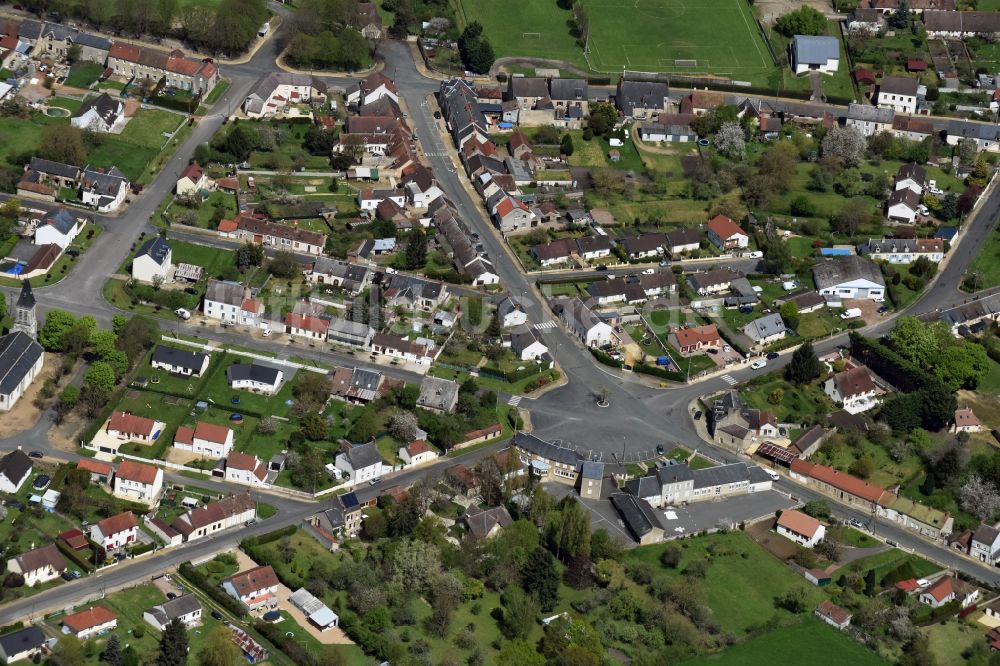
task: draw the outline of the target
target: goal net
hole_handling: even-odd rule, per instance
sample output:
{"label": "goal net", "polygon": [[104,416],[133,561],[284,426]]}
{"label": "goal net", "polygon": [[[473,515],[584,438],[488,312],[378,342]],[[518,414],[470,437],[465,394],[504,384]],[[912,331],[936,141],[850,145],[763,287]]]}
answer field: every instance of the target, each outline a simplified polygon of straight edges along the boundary
{"label": "goal net", "polygon": [[675,67],[682,68],[693,68],[697,67],[698,63],[698,59],[674,59],[673,63]]}
{"label": "goal net", "polygon": [[541,33],[537,32],[525,32],[521,34],[523,39],[541,39]]}

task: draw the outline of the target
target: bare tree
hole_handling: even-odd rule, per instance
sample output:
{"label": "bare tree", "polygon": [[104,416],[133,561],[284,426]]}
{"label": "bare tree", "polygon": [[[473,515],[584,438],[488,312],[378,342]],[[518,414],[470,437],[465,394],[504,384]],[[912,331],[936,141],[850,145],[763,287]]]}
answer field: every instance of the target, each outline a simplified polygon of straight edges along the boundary
{"label": "bare tree", "polygon": [[963,509],[983,520],[990,520],[1000,508],[1000,496],[995,485],[983,479],[978,474],[972,474],[961,489],[959,495],[960,503]]}

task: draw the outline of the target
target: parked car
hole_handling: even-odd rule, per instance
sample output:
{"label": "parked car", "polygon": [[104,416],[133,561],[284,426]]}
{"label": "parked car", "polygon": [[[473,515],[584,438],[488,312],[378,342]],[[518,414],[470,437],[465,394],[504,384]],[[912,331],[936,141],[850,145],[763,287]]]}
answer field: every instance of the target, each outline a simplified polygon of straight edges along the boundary
{"label": "parked car", "polygon": [[662,455],[665,453],[665,449],[663,445],[659,443],[656,447],[656,451],[657,455]]}
{"label": "parked car", "polygon": [[35,450],[32,450],[28,455],[32,458],[41,459],[45,456],[44,455],[41,451]]}
{"label": "parked car", "polygon": [[253,518],[248,520],[244,523],[245,527],[250,527],[256,524],[257,520]]}
{"label": "parked car", "polygon": [[751,368],[756,370],[764,368],[767,364],[766,360],[761,359],[753,362],[750,366]]}
{"label": "parked car", "polygon": [[694,414],[694,420],[697,420],[696,421],[701,419],[704,413],[700,410],[696,410]]}
{"label": "parked car", "polygon": [[595,270],[598,271],[607,271],[608,269],[607,265],[602,264],[597,266]]}
{"label": "parked car", "polygon": [[779,358],[779,354],[776,352],[771,352],[766,355],[767,360],[771,360]]}
{"label": "parked car", "polygon": [[864,523],[858,519],[852,518],[847,521],[848,525],[855,528],[862,529],[864,528]]}
{"label": "parked car", "polygon": [[649,268],[642,271],[643,276],[644,275],[651,275],[655,273],[655,269],[651,268]]}
{"label": "parked car", "polygon": [[184,320],[189,320],[191,317],[191,312],[183,308],[179,308],[173,312],[180,318]]}
{"label": "parked car", "polygon": [[380,483],[381,483],[382,479],[380,478],[374,478],[369,481],[369,486],[374,486]]}

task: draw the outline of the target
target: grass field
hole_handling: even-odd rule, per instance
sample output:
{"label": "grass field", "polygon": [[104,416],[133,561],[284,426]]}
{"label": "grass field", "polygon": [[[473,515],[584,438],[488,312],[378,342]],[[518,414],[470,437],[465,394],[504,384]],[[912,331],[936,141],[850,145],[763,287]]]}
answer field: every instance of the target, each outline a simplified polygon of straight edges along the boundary
{"label": "grass field", "polygon": [[158,150],[166,141],[165,133],[171,133],[179,127],[184,118],[178,114],[163,110],[141,109],[137,115],[126,125],[120,136],[121,140],[128,143]]}
{"label": "grass field", "polygon": [[71,68],[70,72],[63,85],[79,88],[86,88],[99,78],[102,73],[104,68],[99,64],[87,62],[77,62]]}
{"label": "grass field", "polygon": [[1000,226],[992,231],[967,269],[966,276],[978,272],[979,280],[975,287],[977,289],[984,289],[1000,285]]}
{"label": "grass field", "polygon": [[752,666],[779,663],[785,666],[838,666],[842,664],[861,666],[887,664],[883,659],[846,635],[812,617],[807,617],[798,625],[776,630],[731,648],[719,654],[701,657],[683,662],[683,666]]}

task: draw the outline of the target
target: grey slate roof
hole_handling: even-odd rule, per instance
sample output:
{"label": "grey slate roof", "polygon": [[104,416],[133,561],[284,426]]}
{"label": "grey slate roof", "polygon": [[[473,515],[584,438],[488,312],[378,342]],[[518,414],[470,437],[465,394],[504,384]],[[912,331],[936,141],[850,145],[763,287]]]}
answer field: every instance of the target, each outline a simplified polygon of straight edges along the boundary
{"label": "grey slate roof", "polygon": [[585,479],[599,480],[603,478],[604,472],[604,463],[596,461],[585,461],[581,467],[581,476]]}
{"label": "grey slate roof", "polygon": [[21,449],[16,449],[0,458],[0,475],[2,475],[15,484],[24,478],[32,470],[32,463],[30,458]]}
{"label": "grey slate roof", "polygon": [[890,94],[912,96],[916,96],[919,85],[919,80],[915,78],[899,76],[885,76],[879,83],[879,95],[885,93]]}
{"label": "grey slate roof", "polygon": [[81,32],[76,35],[74,42],[80,45],[100,50],[110,50],[111,41],[100,36],[87,33]]}
{"label": "grey slate roof", "polygon": [[161,236],[156,236],[155,238],[147,240],[141,247],[136,257],[143,256],[148,256],[158,264],[162,266],[167,256],[171,249],[168,243]]}
{"label": "grey slate roof", "polygon": [[38,648],[45,644],[47,638],[37,626],[33,625],[5,635],[0,636],[0,649],[6,658],[10,658],[20,653]]}
{"label": "grey slate roof", "polygon": [[793,42],[794,59],[797,64],[810,64],[825,65],[828,59],[840,59],[839,41],[833,36],[813,36],[795,35]]}
{"label": "grey slate roof", "polygon": [[235,381],[253,381],[272,385],[276,382],[279,372],[276,368],[252,362],[248,364],[238,363],[230,365],[227,369],[227,379],[231,384]]}
{"label": "grey slate roof", "polygon": [[880,269],[874,262],[857,256],[853,255],[826,260],[817,264],[813,267],[813,275],[818,291],[843,283],[859,279],[865,279],[883,286],[885,284]]}
{"label": "grey slate roof", "polygon": [[663,529],[655,513],[647,502],[633,495],[625,493],[617,493],[610,496],[611,502],[622,518],[630,532],[637,541],[656,528]]}
{"label": "grey slate roof", "polygon": [[179,349],[164,345],[158,345],[154,350],[151,361],[178,367],[188,370],[195,371],[200,371],[204,366],[204,362],[208,357],[207,353]]}
{"label": "grey slate roof", "polygon": [[28,166],[30,170],[75,180],[78,176],[80,169],[78,167],[36,157],[32,157]]}
{"label": "grey slate roof", "polygon": [[668,485],[693,480],[694,478],[693,472],[687,463],[672,465],[667,465],[656,470],[656,480],[662,485]]}
{"label": "grey slate roof", "polygon": [[666,83],[631,81],[621,80],[617,88],[615,101],[618,107],[626,115],[631,116],[637,108],[642,109],[650,108],[655,109],[662,109],[664,105],[664,99],[668,97],[669,89]]}
{"label": "grey slate roof", "polygon": [[694,489],[697,489],[746,481],[750,478],[748,466],[747,464],[740,462],[731,464],[712,467],[699,470],[692,470],[694,481]]}
{"label": "grey slate roof", "polygon": [[201,607],[196,596],[192,594],[185,594],[164,602],[151,608],[147,611],[156,618],[159,624],[164,625],[169,624],[172,620],[196,611]]}
{"label": "grey slate roof", "polygon": [[1000,536],[1000,531],[993,527],[987,524],[980,524],[973,533],[972,540],[983,544],[992,545]]}
{"label": "grey slate roof", "polygon": [[751,322],[744,327],[744,333],[753,340],[761,340],[778,333],[784,331],[786,327],[779,313],[773,313],[761,317]]}
{"label": "grey slate roof", "polygon": [[589,98],[589,88],[586,80],[582,79],[571,79],[553,78],[550,82],[550,96],[552,100],[567,101],[587,101]]}
{"label": "grey slate roof", "polygon": [[544,441],[533,435],[519,432],[515,434],[512,443],[519,448],[542,458],[564,464],[576,466],[580,464],[582,460],[581,456],[573,449],[565,448],[549,442]]}
{"label": "grey slate roof", "polygon": [[435,409],[450,410],[457,399],[459,388],[459,384],[453,381],[427,375],[421,380],[419,397],[417,401],[418,405]]}
{"label": "grey slate roof", "polygon": [[8,395],[15,391],[34,365],[43,354],[43,347],[23,331],[16,331],[0,337],[0,394]]}
{"label": "grey slate roof", "polygon": [[127,178],[115,166],[105,170],[92,169],[88,164],[82,171],[80,175],[81,187],[93,191],[112,197],[117,195],[122,188],[123,184],[127,185]]}
{"label": "grey slate roof", "polygon": [[520,77],[516,76],[510,78],[508,87],[509,93],[512,98],[543,98],[549,95],[548,87],[544,78],[536,77]]}
{"label": "grey slate roof", "polygon": [[97,113],[100,118],[110,125],[113,125],[117,119],[122,106],[120,102],[112,98],[105,92],[100,95],[88,100],[81,105],[77,111],[72,114],[72,117],[76,118],[84,115],[92,109]]}
{"label": "grey slate roof", "polygon": [[662,485],[658,480],[656,476],[646,476],[627,480],[625,484],[625,490],[637,497],[648,497],[661,494],[662,489]]}
{"label": "grey slate roof", "polygon": [[544,344],[536,333],[532,328],[526,326],[522,326],[517,329],[513,330],[510,335],[511,343],[511,350],[520,357],[520,355],[523,351],[536,342]]}
{"label": "grey slate roof", "polygon": [[206,290],[205,300],[210,301],[223,303],[230,305],[241,306],[246,296],[247,289],[240,283],[229,282],[209,279]]}
{"label": "grey slate roof", "polygon": [[881,108],[864,104],[850,103],[845,117],[850,120],[888,124],[892,123],[894,116],[894,110],[886,108]]}
{"label": "grey slate roof", "polygon": [[347,459],[353,469],[357,470],[382,463],[382,458],[375,444],[371,442],[364,444],[355,446],[345,453]]}
{"label": "grey slate roof", "polygon": [[22,281],[22,286],[16,306],[19,308],[35,308],[36,300],[34,296],[30,282],[29,280]]}

